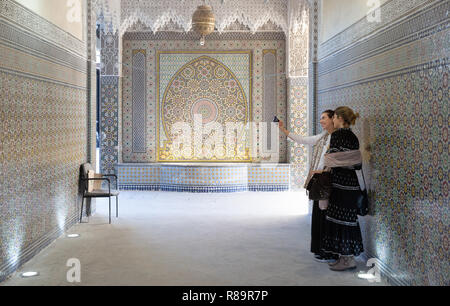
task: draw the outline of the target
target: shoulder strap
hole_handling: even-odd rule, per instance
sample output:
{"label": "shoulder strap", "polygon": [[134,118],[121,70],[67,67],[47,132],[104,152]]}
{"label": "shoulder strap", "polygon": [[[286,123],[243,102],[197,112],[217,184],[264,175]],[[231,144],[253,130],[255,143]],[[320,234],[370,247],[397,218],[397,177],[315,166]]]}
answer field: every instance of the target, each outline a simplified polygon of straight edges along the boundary
{"label": "shoulder strap", "polygon": [[363,170],[363,166],[361,166],[361,173],[362,175],[365,188],[366,191],[368,188],[367,184],[366,184],[364,175]]}

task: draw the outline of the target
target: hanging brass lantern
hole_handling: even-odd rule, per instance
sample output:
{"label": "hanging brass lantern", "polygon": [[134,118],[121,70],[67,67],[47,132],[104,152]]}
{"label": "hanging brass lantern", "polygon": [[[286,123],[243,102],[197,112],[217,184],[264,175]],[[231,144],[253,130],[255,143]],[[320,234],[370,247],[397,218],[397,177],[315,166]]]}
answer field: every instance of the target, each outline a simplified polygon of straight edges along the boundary
{"label": "hanging brass lantern", "polygon": [[201,40],[199,44],[204,45],[205,41],[205,37],[213,32],[215,28],[215,17],[211,6],[207,5],[202,5],[197,7],[197,9],[194,13],[192,19],[192,26],[193,30],[201,35]]}

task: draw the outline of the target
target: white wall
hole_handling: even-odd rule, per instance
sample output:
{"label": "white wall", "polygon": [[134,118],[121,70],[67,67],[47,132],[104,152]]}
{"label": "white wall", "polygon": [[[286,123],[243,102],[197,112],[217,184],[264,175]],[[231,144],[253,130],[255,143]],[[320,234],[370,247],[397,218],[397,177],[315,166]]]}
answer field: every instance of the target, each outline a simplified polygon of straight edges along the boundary
{"label": "white wall", "polygon": [[322,11],[319,41],[321,44],[347,28],[362,18],[368,15],[374,9],[377,2],[381,5],[391,0],[381,0],[377,1],[373,0],[321,0]]}
{"label": "white wall", "polygon": [[84,16],[85,0],[15,0],[15,1],[36,13],[47,20],[71,34],[80,40],[84,40],[83,20]]}

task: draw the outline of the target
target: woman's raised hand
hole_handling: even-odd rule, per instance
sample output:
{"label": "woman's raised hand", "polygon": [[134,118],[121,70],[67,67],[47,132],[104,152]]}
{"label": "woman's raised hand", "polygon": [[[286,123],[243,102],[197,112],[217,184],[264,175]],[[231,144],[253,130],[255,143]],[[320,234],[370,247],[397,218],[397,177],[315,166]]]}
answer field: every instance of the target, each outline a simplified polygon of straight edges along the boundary
{"label": "woman's raised hand", "polygon": [[279,123],[279,129],[287,136],[289,136],[290,132],[286,129],[285,129],[283,121],[280,120],[278,123]]}

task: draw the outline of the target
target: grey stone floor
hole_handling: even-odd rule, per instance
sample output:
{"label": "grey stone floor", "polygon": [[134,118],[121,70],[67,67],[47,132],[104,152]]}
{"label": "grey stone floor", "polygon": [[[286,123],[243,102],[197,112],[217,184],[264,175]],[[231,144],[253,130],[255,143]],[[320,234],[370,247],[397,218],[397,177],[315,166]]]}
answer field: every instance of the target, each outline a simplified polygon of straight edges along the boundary
{"label": "grey stone floor", "polygon": [[[0,286],[27,285],[134,285],[229,286],[252,285],[256,286],[309,285],[383,285],[387,283],[370,283],[357,277],[358,272],[369,269],[360,261],[357,270],[342,272],[330,271],[327,264],[315,262],[309,251],[310,243],[310,208],[304,192],[269,193],[200,194],[153,192],[122,192],[120,196],[120,217],[108,225],[107,199],[100,199],[97,203],[97,214],[89,219],[89,223],[78,224],[71,228],[67,233],[79,233],[80,237],[72,240],[63,235],[27,263]],[[67,282],[67,273],[71,267],[65,265],[70,258],[77,258],[81,265],[81,282],[75,284]],[[23,279],[19,273],[31,270],[40,272],[39,277]]]}

